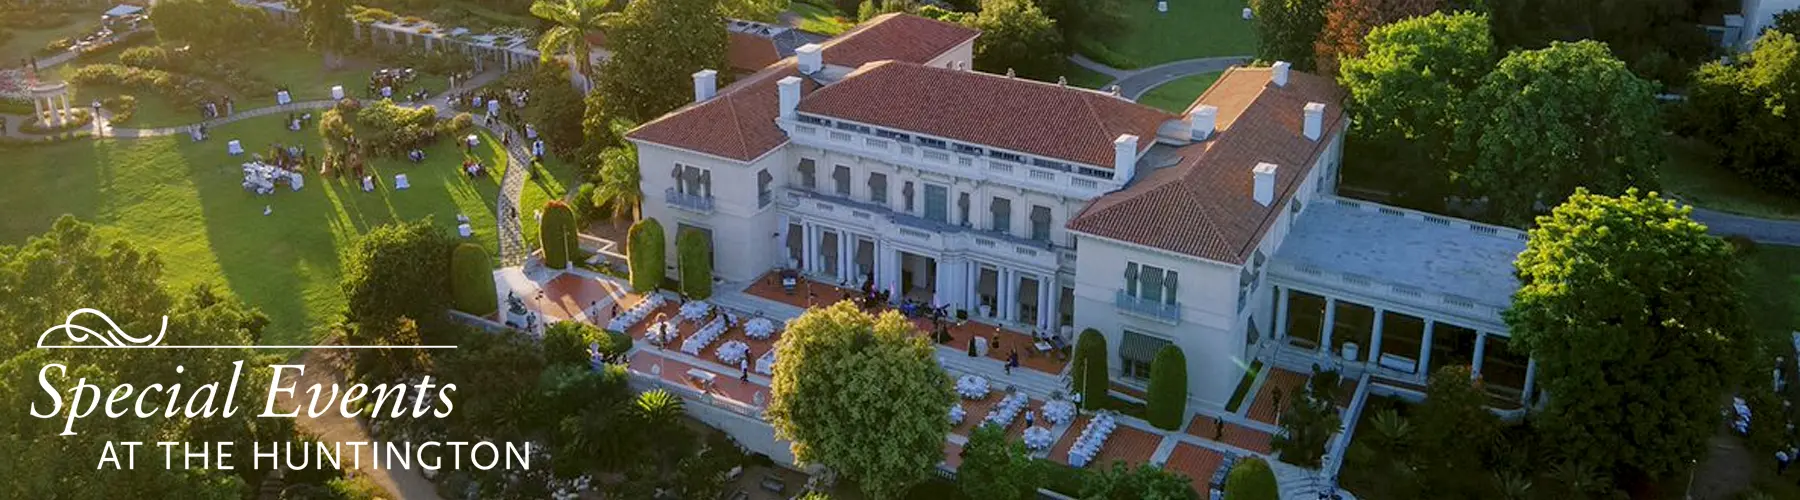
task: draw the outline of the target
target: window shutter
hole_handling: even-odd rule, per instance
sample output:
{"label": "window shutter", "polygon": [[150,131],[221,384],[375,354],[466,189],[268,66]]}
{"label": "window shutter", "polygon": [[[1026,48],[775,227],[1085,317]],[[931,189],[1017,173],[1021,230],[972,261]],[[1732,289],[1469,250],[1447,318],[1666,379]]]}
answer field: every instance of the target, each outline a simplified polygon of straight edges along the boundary
{"label": "window shutter", "polygon": [[1137,281],[1139,270],[1137,263],[1128,263],[1125,272],[1124,277],[1126,284],[1127,295],[1137,296]]}
{"label": "window shutter", "polygon": [[1165,296],[1165,303],[1172,304],[1178,303],[1176,297],[1178,286],[1178,273],[1174,271],[1167,271],[1164,276]]}

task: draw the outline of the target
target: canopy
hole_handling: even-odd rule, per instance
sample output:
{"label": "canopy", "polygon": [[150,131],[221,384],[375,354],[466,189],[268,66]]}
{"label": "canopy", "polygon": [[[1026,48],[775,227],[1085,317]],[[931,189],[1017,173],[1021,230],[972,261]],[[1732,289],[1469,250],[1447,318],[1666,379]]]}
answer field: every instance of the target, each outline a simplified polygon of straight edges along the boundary
{"label": "canopy", "polygon": [[116,17],[120,17],[132,15],[140,13],[144,10],[142,7],[130,5],[125,5],[121,4],[116,6],[105,12],[105,16]]}

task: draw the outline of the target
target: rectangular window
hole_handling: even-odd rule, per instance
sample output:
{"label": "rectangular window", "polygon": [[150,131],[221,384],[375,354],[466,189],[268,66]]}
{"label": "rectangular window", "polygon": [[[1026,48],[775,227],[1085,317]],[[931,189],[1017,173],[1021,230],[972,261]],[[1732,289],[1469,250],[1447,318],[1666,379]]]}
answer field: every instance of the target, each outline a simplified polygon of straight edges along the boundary
{"label": "rectangular window", "polygon": [[879,173],[870,173],[868,181],[868,186],[870,190],[870,198],[872,202],[877,203],[884,204],[888,202],[887,180],[886,175]]}
{"label": "rectangular window", "polygon": [[1121,374],[1127,377],[1143,380],[1150,377],[1151,365],[1156,353],[1164,347],[1171,344],[1169,340],[1126,330],[1121,337],[1119,356],[1121,363]]}
{"label": "rectangular window", "polygon": [[816,164],[814,160],[804,158],[799,161],[797,169],[801,182],[803,188],[814,191],[817,187],[816,170]]}
{"label": "rectangular window", "polygon": [[909,214],[915,212],[915,184],[911,181],[907,181],[903,183],[902,195],[903,197],[903,211]]}
{"label": "rectangular window", "polygon": [[970,217],[970,210],[971,202],[969,192],[958,193],[958,219],[962,225],[966,227],[971,226]]}
{"label": "rectangular window", "polygon": [[1011,219],[1010,200],[1000,197],[994,197],[990,204],[991,219],[990,220],[990,227],[992,231],[1004,233],[1010,233],[1011,227]]}
{"label": "rectangular window", "polygon": [[1033,205],[1031,215],[1031,239],[1043,242],[1049,242],[1051,237],[1051,212],[1048,207]]}
{"label": "rectangular window", "polygon": [[924,215],[926,219],[942,223],[948,223],[948,190],[945,186],[926,184],[925,191],[925,206]]}
{"label": "rectangular window", "polygon": [[849,167],[842,165],[837,165],[834,170],[833,177],[837,194],[841,196],[847,197],[851,196],[851,175]]}
{"label": "rectangular window", "polygon": [[1177,303],[1176,295],[1178,279],[1178,273],[1172,270],[1167,270],[1153,266],[1128,263],[1126,271],[1126,290],[1127,294],[1145,301],[1172,305]]}

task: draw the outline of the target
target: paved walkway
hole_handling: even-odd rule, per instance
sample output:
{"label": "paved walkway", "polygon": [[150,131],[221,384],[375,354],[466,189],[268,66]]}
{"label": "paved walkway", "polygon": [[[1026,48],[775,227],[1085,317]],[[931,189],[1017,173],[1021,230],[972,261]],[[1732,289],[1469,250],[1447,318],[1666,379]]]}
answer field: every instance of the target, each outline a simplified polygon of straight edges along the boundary
{"label": "paved walkway", "polygon": [[1711,233],[1723,235],[1739,235],[1747,237],[1759,243],[1800,246],[1800,221],[1767,219],[1734,214],[1707,209],[1695,206],[1691,215],[1692,219],[1707,225]]}
{"label": "paved walkway", "polygon": [[1124,70],[1110,67],[1077,54],[1070,57],[1070,61],[1084,68],[1104,74],[1115,78],[1107,85],[1119,85],[1122,96],[1135,100],[1156,87],[1184,77],[1222,71],[1232,66],[1245,64],[1253,59],[1249,56],[1230,56],[1192,59],[1172,62],[1138,70]]}

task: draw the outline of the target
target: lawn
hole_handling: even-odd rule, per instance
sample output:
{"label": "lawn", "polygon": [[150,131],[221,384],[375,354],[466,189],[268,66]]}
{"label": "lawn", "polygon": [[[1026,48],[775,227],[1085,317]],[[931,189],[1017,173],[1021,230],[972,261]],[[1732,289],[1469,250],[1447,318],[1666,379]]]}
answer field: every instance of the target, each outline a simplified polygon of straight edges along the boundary
{"label": "lawn", "polygon": [[1144,68],[1178,60],[1208,57],[1255,55],[1257,41],[1250,21],[1242,19],[1242,9],[1247,5],[1244,0],[1168,0],[1168,13],[1157,13],[1156,2],[1147,0],[1119,1],[1119,13],[1124,19],[1124,28],[1109,38],[1102,40],[1107,48]]}
{"label": "lawn", "polygon": [[1221,76],[1223,72],[1214,72],[1180,78],[1163,84],[1153,88],[1138,99],[1138,103],[1175,113],[1182,113]]}
{"label": "lawn", "polygon": [[1665,190],[1695,205],[1717,210],[1760,217],[1800,220],[1800,199],[1786,197],[1765,191],[1752,182],[1721,166],[1721,159],[1714,148],[1700,140],[1671,136],[1665,140],[1669,157],[1661,172],[1661,181]]}
{"label": "lawn", "polygon": [[69,13],[67,23],[54,28],[35,30],[11,30],[12,37],[0,43],[0,62],[4,62],[4,67],[16,67],[22,59],[34,55],[52,41],[63,38],[74,38],[98,27],[99,21],[98,10],[90,12]]}
{"label": "lawn", "polygon": [[800,29],[811,32],[828,35],[838,35],[854,27],[855,21],[840,15],[833,9],[823,7],[803,1],[793,1],[790,6],[789,10],[800,17],[796,24]]}
{"label": "lawn", "polygon": [[1759,331],[1778,335],[1785,339],[1788,332],[1800,331],[1800,247],[1769,245],[1759,245],[1747,252],[1745,260],[1747,306],[1752,316],[1752,324]]}
{"label": "lawn", "polygon": [[[8,151],[11,189],[0,201],[0,244],[15,244],[44,231],[60,215],[71,214],[160,253],[169,283],[181,288],[196,283],[217,283],[267,314],[273,322],[263,343],[286,344],[317,341],[345,307],[340,288],[339,248],[372,227],[395,220],[430,217],[450,231],[458,214],[469,216],[476,240],[491,251],[497,247],[493,209],[500,174],[472,180],[459,173],[461,151],[448,140],[427,149],[428,161],[418,166],[402,159],[378,159],[371,162],[381,186],[375,193],[365,193],[349,179],[327,179],[308,173],[304,189],[257,197],[242,190],[238,165],[245,160],[225,155],[225,141],[240,138],[250,151],[262,151],[276,141],[322,151],[316,132],[289,132],[279,124],[283,117],[271,115],[215,128],[212,139],[198,144],[181,137],[80,141]],[[558,180],[527,184],[525,198],[543,200],[562,194],[542,191],[562,185],[570,175],[566,169],[551,169]],[[488,166],[505,163],[499,142],[489,136],[475,154]],[[412,188],[400,192],[390,189],[394,173],[407,173]]]}
{"label": "lawn", "polygon": [[1069,85],[1092,89],[1098,89],[1115,81],[1111,76],[1090,70],[1072,62],[1067,62],[1064,67],[1062,76],[1067,78]]}

